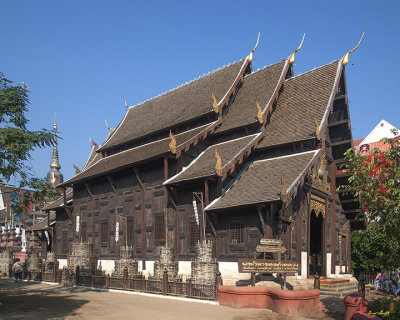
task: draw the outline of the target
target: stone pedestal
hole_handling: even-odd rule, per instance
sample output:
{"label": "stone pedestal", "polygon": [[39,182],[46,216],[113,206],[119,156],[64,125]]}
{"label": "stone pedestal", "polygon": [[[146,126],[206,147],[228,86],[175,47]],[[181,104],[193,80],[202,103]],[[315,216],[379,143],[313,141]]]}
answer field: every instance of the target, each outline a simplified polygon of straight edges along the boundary
{"label": "stone pedestal", "polygon": [[36,251],[32,252],[28,260],[28,266],[27,270],[32,273],[36,272],[37,273],[41,272],[41,264],[42,264],[38,254]]}
{"label": "stone pedestal", "polygon": [[91,274],[92,270],[94,270],[96,265],[95,262],[92,245],[87,242],[77,242],[72,244],[71,254],[67,257],[67,265],[69,270],[75,271],[77,266],[79,266],[81,275],[87,275]]}
{"label": "stone pedestal", "polygon": [[211,241],[205,242],[198,242],[196,249],[197,257],[191,264],[191,278],[194,283],[204,283],[211,284],[215,283],[216,278],[216,274],[218,270],[218,262],[212,257],[213,249],[213,244]]}
{"label": "stone pedestal", "polygon": [[9,277],[11,276],[10,271],[10,267],[12,264],[12,257],[10,252],[9,251],[5,251],[0,253],[0,275]]}
{"label": "stone pedestal", "polygon": [[177,278],[178,268],[178,263],[179,262],[175,261],[174,254],[174,249],[169,247],[162,247],[160,251],[160,259],[155,261],[154,266],[154,278],[158,279],[162,279],[163,277],[164,270],[167,270],[168,275],[168,279],[173,280]]}
{"label": "stone pedestal", "polygon": [[134,252],[132,247],[124,248],[126,247],[121,247],[120,250],[120,259],[116,260],[115,261],[115,265],[114,274],[118,276],[123,276],[124,270],[126,267],[128,270],[128,277],[134,277],[139,275],[138,270],[138,262],[134,259],[133,252]]}

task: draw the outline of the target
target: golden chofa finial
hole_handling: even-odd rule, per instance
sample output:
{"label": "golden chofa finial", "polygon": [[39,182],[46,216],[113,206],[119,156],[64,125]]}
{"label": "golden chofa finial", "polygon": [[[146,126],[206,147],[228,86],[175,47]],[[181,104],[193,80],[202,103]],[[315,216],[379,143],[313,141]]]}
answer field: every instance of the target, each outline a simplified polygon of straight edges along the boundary
{"label": "golden chofa finial", "polygon": [[261,108],[258,102],[258,101],[256,102],[258,111],[257,116],[257,118],[260,124],[262,124],[264,122],[263,117],[262,109]]}
{"label": "golden chofa finial", "polygon": [[348,60],[349,54],[356,50],[360,44],[366,31],[368,30],[366,28],[362,34],[362,35],[359,41],[355,47],[351,50],[346,53],[342,59],[342,66],[344,66],[348,64]]}
{"label": "golden chofa finial", "polygon": [[248,56],[248,61],[251,62],[253,58],[253,54],[257,48],[259,41],[260,35],[260,31],[258,35],[257,41],[253,49]]}
{"label": "golden chofa finial", "polygon": [[304,33],[303,36],[302,40],[299,46],[292,54],[289,59],[289,63],[292,64],[294,63],[295,59],[295,54],[301,49],[306,33]]}
{"label": "golden chofa finial", "polygon": [[171,140],[169,144],[170,151],[174,154],[176,154],[176,140],[173,134],[172,135],[172,131],[170,128],[170,138]]}
{"label": "golden chofa finial", "polygon": [[316,136],[318,140],[321,140],[320,130],[319,127],[320,125],[317,119],[318,118],[315,118],[316,132]]}
{"label": "golden chofa finial", "polygon": [[218,113],[219,112],[218,108],[218,104],[215,96],[213,92],[212,95],[213,102],[212,107],[215,113]]}
{"label": "golden chofa finial", "polygon": [[126,101],[125,97],[123,97],[124,101],[124,102],[126,109],[130,109],[129,108]]}
{"label": "golden chofa finial", "polygon": [[216,160],[215,169],[216,173],[218,176],[222,176],[222,161],[220,156],[216,148],[215,151],[215,156]]}
{"label": "golden chofa finial", "polygon": [[112,130],[108,125],[107,121],[105,119],[105,123],[108,130],[111,131]]}
{"label": "golden chofa finial", "polygon": [[281,182],[282,186],[281,191],[281,197],[284,202],[286,201],[287,191],[286,193],[287,187],[287,185],[284,173],[285,172],[281,171]]}

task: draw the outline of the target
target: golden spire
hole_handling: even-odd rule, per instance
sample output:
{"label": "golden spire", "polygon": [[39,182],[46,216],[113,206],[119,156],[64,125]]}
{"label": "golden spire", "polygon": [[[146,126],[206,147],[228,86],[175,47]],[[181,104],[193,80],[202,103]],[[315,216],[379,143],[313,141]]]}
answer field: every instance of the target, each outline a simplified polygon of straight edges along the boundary
{"label": "golden spire", "polygon": [[105,123],[108,130],[111,131],[112,130],[108,125],[107,121],[105,119]]}
{"label": "golden spire", "polygon": [[318,118],[315,118],[316,132],[316,136],[318,140],[321,140],[320,130],[319,127],[320,125],[317,119]]}
{"label": "golden spire", "polygon": [[222,176],[222,161],[220,156],[216,148],[215,151],[215,156],[216,160],[215,169],[216,173],[218,176]]}
{"label": "golden spire", "polygon": [[174,154],[176,154],[176,140],[173,134],[172,135],[172,131],[170,128],[170,138],[171,140],[169,144],[170,151]]}
{"label": "golden spire", "polygon": [[306,33],[304,33],[303,36],[302,40],[299,46],[292,54],[289,59],[289,63],[292,64],[294,63],[295,59],[295,54],[301,49]]}
{"label": "golden spire", "polygon": [[260,31],[258,35],[257,41],[253,49],[248,56],[248,61],[251,62],[253,58],[253,54],[257,48],[259,41],[260,35]]}
{"label": "golden spire", "polygon": [[261,108],[257,100],[257,107],[258,111],[257,116],[259,123],[262,124],[264,122],[263,117],[262,109]]}
{"label": "golden spire", "polygon": [[124,102],[126,109],[130,109],[129,108],[126,101],[125,97],[123,97],[124,101]]}
{"label": "golden spire", "polygon": [[215,96],[213,92],[212,91],[212,96],[213,102],[212,107],[215,113],[218,113],[219,112],[218,108],[218,104]]}
{"label": "golden spire", "polygon": [[351,50],[346,53],[342,59],[342,66],[343,66],[347,65],[348,61],[349,54],[356,50],[360,44],[362,40],[364,35],[367,30],[364,30],[360,39],[356,46]]}
{"label": "golden spire", "polygon": [[281,195],[282,201],[286,202],[286,198],[287,194],[286,189],[287,191],[287,185],[286,180],[284,174],[283,170],[282,172],[281,170],[281,185],[282,183]]}

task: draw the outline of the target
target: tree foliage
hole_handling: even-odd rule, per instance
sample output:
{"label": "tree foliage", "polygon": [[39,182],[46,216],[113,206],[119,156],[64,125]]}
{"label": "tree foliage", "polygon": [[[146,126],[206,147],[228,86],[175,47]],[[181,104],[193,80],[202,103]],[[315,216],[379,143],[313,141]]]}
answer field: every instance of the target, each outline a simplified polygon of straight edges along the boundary
{"label": "tree foliage", "polygon": [[[351,148],[345,154],[346,158],[350,163],[347,167],[352,174],[347,185],[341,187],[359,197],[362,213],[367,220],[369,230],[352,232],[352,256],[354,269],[375,271],[382,267],[390,268],[399,267],[400,261],[400,150],[398,138],[384,139],[385,143],[389,144],[389,149],[385,151],[373,148],[366,156]],[[394,129],[393,133],[397,136],[398,132]]]}
{"label": "tree foliage", "polygon": [[31,153],[36,148],[41,148],[51,146],[54,138],[54,133],[49,130],[45,129],[34,131],[28,130],[27,125],[29,121],[26,116],[30,102],[29,97],[29,90],[25,84],[16,84],[6,78],[4,74],[0,72],[0,183],[4,184],[8,184],[11,178],[18,180],[20,188],[27,187],[37,191],[33,193],[27,193],[19,205],[20,212],[26,210],[26,205],[31,202],[36,202],[49,196],[54,196],[55,191],[45,180],[34,177],[31,169],[27,163],[31,158]]}

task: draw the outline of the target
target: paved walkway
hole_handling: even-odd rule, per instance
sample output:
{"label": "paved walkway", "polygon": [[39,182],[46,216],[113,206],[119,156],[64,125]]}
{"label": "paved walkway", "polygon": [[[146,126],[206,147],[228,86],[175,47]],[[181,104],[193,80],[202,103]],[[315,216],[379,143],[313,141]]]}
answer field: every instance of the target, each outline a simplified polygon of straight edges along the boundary
{"label": "paved walkway", "polygon": [[[207,303],[191,302],[168,299],[162,297],[137,295],[123,293],[94,291],[83,288],[68,288],[57,285],[30,282],[16,283],[8,279],[0,279],[0,319],[115,319],[170,320],[188,319],[193,320],[203,319],[234,320],[282,320],[286,318],[269,310],[251,309],[235,309]],[[342,319],[343,314],[338,311],[329,312],[297,318],[298,319]],[[333,299],[321,297],[327,307],[329,303],[335,303]]]}

